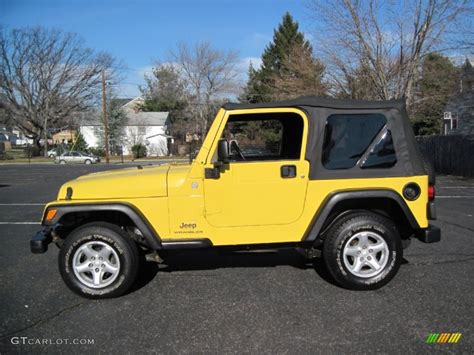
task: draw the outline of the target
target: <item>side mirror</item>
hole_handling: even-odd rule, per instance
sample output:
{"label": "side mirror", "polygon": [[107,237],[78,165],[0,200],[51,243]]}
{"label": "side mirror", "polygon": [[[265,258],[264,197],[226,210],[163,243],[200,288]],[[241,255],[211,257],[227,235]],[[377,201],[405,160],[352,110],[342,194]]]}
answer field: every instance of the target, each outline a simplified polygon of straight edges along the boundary
{"label": "side mirror", "polygon": [[228,163],[229,161],[229,145],[226,139],[220,139],[218,142],[217,153],[218,157],[217,158],[218,162],[223,163]]}
{"label": "side mirror", "polygon": [[217,160],[214,164],[214,168],[205,168],[205,179],[219,179],[221,174],[221,169],[225,164],[229,162],[229,145],[226,139],[221,139],[218,141],[217,152]]}

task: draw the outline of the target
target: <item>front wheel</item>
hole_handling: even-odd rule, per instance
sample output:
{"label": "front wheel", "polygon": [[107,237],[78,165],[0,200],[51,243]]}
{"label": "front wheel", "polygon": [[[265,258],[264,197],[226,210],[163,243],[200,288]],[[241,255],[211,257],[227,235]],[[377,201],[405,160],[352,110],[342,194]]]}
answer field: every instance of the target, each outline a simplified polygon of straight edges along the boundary
{"label": "front wheel", "polygon": [[88,165],[93,163],[92,162],[90,159],[86,159],[84,163]]}
{"label": "front wheel", "polygon": [[134,241],[127,237],[125,233],[117,226],[107,223],[90,223],[75,230],[68,236],[61,248],[58,261],[60,273],[67,286],[76,293],[87,298],[108,298],[120,296],[132,286],[137,276],[139,265],[139,251]]}
{"label": "front wheel", "polygon": [[66,164],[66,161],[65,160],[61,160],[60,159],[59,164]]}
{"label": "front wheel", "polygon": [[363,212],[345,216],[331,227],[325,239],[323,247],[323,257],[329,272],[336,282],[343,287],[356,290],[370,290],[379,288],[388,283],[396,274],[400,266],[403,257],[401,240],[395,225],[387,218],[371,212]]}

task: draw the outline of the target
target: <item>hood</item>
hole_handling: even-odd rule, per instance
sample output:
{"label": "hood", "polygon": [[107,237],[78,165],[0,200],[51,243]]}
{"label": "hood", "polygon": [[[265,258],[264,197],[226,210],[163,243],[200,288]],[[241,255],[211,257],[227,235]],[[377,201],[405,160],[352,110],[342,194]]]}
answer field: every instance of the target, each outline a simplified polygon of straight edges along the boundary
{"label": "hood", "polygon": [[144,167],[140,169],[136,167],[124,169],[107,171],[85,175],[64,184],[60,189],[57,200],[65,200],[68,188],[72,188],[72,196],[71,200],[110,199],[143,198],[167,196],[167,175],[171,165],[163,165],[158,166]]}

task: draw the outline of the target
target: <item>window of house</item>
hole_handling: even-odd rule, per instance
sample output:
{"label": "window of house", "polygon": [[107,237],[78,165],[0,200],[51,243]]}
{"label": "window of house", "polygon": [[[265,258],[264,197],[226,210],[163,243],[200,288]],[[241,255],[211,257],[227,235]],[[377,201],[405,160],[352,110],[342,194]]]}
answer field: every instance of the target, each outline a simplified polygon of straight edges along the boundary
{"label": "window of house", "polygon": [[295,113],[279,113],[267,114],[255,114],[233,115],[229,118],[221,138],[225,138],[229,143],[231,161],[283,160],[295,160],[300,158],[304,124],[301,116]]}
{"label": "window of house", "polygon": [[392,136],[390,130],[386,130],[384,134],[380,137],[378,141],[375,145],[371,150],[367,158],[364,160],[360,166],[362,168],[385,168],[392,167],[397,161],[396,155],[393,142]]}
{"label": "window of house", "polygon": [[322,162],[324,167],[331,170],[352,168],[363,155],[377,135],[386,123],[386,119],[384,115],[380,114],[340,114],[330,116],[327,120],[324,139],[322,157]]}
{"label": "window of house", "polygon": [[458,117],[456,116],[457,117],[453,117],[451,123],[452,126],[451,127],[452,130],[456,130],[458,127]]}

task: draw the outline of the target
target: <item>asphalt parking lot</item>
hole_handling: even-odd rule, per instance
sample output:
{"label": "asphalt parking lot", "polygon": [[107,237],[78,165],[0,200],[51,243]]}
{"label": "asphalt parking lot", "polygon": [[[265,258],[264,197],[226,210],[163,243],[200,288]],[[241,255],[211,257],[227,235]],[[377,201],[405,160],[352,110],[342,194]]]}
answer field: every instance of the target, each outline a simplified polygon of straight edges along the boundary
{"label": "asphalt parking lot", "polygon": [[[438,225],[442,230],[442,242],[435,244],[423,244],[415,240],[405,252],[405,262],[395,279],[381,290],[366,292],[345,291],[327,281],[326,273],[318,262],[315,268],[296,252],[220,254],[213,252],[184,252],[175,256],[159,268],[150,263],[133,292],[116,299],[97,301],[83,299],[69,291],[63,283],[57,269],[57,249],[52,245],[47,254],[33,255],[29,249],[29,240],[38,229],[44,202],[54,199],[62,182],[83,174],[122,166],[0,165],[0,277],[2,285],[0,292],[0,352],[100,352],[139,353],[147,352],[176,353],[414,353],[433,351],[474,353],[474,180],[455,177],[438,177],[437,192]],[[457,344],[425,344],[429,333],[463,333]],[[78,345],[64,344],[66,340],[93,340],[93,344]],[[52,344],[39,345],[44,339]],[[62,344],[53,344],[59,339],[64,339]]]}

